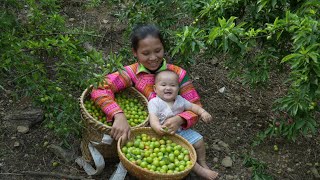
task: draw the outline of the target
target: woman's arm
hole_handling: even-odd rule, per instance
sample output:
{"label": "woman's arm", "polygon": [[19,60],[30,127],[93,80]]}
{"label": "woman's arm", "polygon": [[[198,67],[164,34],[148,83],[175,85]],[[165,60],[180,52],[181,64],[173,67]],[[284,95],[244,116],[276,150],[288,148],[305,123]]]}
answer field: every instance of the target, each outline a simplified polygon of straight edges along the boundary
{"label": "woman's arm", "polygon": [[125,71],[120,72],[122,73],[117,72],[107,75],[104,84],[95,89],[95,87],[92,91],[91,94],[91,98],[96,104],[100,106],[103,111],[107,116],[107,121],[111,121],[114,119],[114,115],[118,113],[123,113],[122,109],[120,107],[115,101],[115,93],[116,93],[129,87],[133,84],[130,78]]}
{"label": "woman's arm", "polygon": [[[200,99],[200,97],[194,87],[191,81],[192,80],[187,80],[180,88],[180,95],[188,101],[198,105],[201,106]],[[187,129],[191,127],[198,122],[198,115],[191,111],[185,111],[179,114],[179,116],[186,120],[186,124],[182,124],[182,128]]]}
{"label": "woman's arm", "polygon": [[125,116],[124,115],[122,110],[119,105],[115,101],[115,96],[114,94],[128,87],[132,86],[132,82],[130,78],[126,72],[122,71],[121,73],[117,72],[107,75],[105,80],[104,85],[92,90],[91,95],[91,99],[95,101],[96,104],[100,106],[102,110],[107,116],[107,121],[114,121],[110,134],[114,139],[118,140],[122,135],[125,142],[130,135],[130,127]]}
{"label": "woman's arm", "polygon": [[[200,97],[194,87],[185,70],[177,66],[173,65],[168,65],[168,69],[173,71],[177,73],[179,77],[180,86],[180,90],[179,94],[184,98],[191,102],[200,106],[201,106],[200,99]],[[178,117],[174,117],[169,119],[164,123],[166,124],[164,125],[177,127],[178,125],[182,127],[183,129],[187,129],[191,127],[198,122],[198,118],[197,114],[196,114],[191,111],[185,111],[181,113],[176,116],[180,116]],[[172,124],[175,123],[179,123],[175,125]]]}

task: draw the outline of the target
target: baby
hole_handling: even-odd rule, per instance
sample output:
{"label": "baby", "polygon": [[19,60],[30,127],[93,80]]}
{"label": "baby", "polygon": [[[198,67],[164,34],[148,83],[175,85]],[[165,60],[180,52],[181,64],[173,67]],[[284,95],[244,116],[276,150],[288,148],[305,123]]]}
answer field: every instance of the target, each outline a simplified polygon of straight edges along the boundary
{"label": "baby", "polygon": [[[156,92],[157,96],[149,101],[148,106],[149,113],[150,117],[150,124],[154,131],[158,134],[162,135],[166,132],[166,128],[163,124],[165,120],[178,114],[186,110],[189,110],[199,115],[202,120],[207,123],[211,121],[212,119],[211,115],[206,111],[198,105],[195,104],[188,101],[179,95],[178,96],[179,88],[179,82],[178,75],[174,72],[169,70],[165,70],[160,72],[155,75],[155,80],[154,91]],[[204,143],[202,135],[195,131],[191,129],[185,129],[185,130],[180,127],[176,133],[180,135],[190,142],[194,147],[196,151],[197,155],[197,161],[193,169],[196,174],[206,179],[212,180],[219,176],[217,172],[213,171],[207,166],[206,161],[206,155]]]}

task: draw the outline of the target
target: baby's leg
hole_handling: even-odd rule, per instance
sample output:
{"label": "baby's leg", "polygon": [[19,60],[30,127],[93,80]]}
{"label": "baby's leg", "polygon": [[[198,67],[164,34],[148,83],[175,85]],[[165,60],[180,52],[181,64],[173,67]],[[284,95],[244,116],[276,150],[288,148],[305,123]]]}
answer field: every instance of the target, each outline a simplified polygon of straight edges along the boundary
{"label": "baby's leg", "polygon": [[197,155],[197,162],[193,169],[195,173],[204,178],[212,180],[216,178],[218,175],[218,173],[214,171],[211,170],[208,166],[206,162],[206,154],[205,147],[203,139],[202,139],[193,144],[193,145],[196,151]]}
{"label": "baby's leg", "polygon": [[216,179],[216,178],[218,175],[218,173],[214,171],[213,171],[207,166],[206,161],[206,157],[205,148],[202,135],[201,135],[197,132],[191,129],[187,129],[189,130],[183,130],[180,132],[178,132],[178,134],[185,138],[185,139],[193,145],[196,151],[197,155],[197,161],[195,165],[192,170],[199,176],[205,179],[212,180]]}
{"label": "baby's leg", "polygon": [[196,162],[196,163],[192,170],[199,176],[205,179],[210,180],[215,180],[217,178],[218,174],[218,173],[209,169],[203,167]]}
{"label": "baby's leg", "polygon": [[209,169],[209,168],[206,163],[206,152],[204,143],[203,139],[202,139],[198,141],[194,144],[193,145],[196,151],[197,155],[197,162],[203,167]]}

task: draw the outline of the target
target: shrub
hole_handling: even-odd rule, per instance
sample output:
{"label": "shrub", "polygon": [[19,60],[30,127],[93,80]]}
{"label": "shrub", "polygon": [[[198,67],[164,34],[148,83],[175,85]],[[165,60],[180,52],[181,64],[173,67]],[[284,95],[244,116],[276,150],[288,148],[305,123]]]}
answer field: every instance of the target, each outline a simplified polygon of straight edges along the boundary
{"label": "shrub", "polygon": [[31,0],[24,2],[20,1],[8,0],[0,3],[0,8],[1,12],[0,21],[1,32],[0,37],[0,50],[1,58],[0,71],[2,75],[0,80],[7,83],[3,85],[3,89],[10,86],[15,88],[14,98],[18,99],[24,96],[31,96],[35,104],[42,107],[45,111],[45,121],[48,127],[52,129],[65,140],[71,133],[80,135],[81,125],[79,109],[78,98],[83,90],[91,84],[97,84],[103,80],[104,75],[112,71],[121,66],[122,57],[114,54],[104,58],[102,52],[94,50],[87,50],[83,48],[83,44],[89,40],[94,39],[96,35],[85,30],[73,29],[66,28],[65,18],[60,13],[59,1],[52,0],[38,1]]}

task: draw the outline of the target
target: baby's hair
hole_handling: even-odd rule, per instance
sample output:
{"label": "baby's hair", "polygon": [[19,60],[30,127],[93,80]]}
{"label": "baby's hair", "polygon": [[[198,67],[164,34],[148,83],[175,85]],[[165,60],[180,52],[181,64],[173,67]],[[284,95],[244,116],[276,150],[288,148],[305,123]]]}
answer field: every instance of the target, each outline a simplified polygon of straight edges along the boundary
{"label": "baby's hair", "polygon": [[177,80],[179,80],[179,78],[178,74],[171,70],[167,70],[169,69],[155,73],[155,84],[157,82],[160,75],[164,73],[168,73],[173,74],[177,77]]}
{"label": "baby's hair", "polygon": [[155,38],[158,38],[161,42],[164,47],[164,42],[161,34],[159,29],[154,25],[150,24],[140,24],[136,26],[133,29],[131,36],[131,45],[134,50],[137,51],[138,47],[138,45],[139,41],[147,37],[147,36],[151,36]]}

